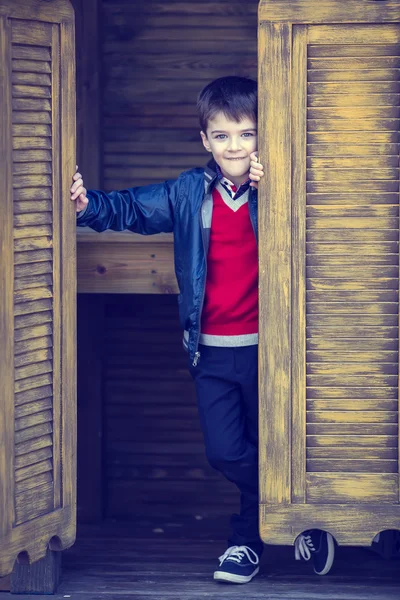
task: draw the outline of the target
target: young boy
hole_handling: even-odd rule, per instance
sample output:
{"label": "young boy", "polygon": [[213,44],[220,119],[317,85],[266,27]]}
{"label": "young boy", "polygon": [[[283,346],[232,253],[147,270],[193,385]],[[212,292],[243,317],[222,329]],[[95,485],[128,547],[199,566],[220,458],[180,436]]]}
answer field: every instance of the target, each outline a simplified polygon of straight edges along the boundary
{"label": "young boy", "polygon": [[[80,173],[75,173],[70,199],[77,202],[77,226],[88,226],[97,231],[126,229],[143,234],[174,232],[175,270],[180,291],[178,299],[184,346],[188,353],[188,365],[195,384],[200,420],[204,436],[206,453],[209,463],[237,486],[241,492],[240,513],[231,518],[232,531],[226,552],[220,557],[214,580],[246,584],[258,573],[263,544],[259,536],[258,513],[258,265],[257,238],[257,183],[263,175],[263,166],[257,162],[257,91],[254,80],[232,76],[218,79],[207,85],[200,93],[197,106],[200,120],[202,143],[212,157],[206,168],[197,168],[184,172],[176,179],[153,185],[126,189],[118,192],[86,191]],[[296,552],[307,560],[313,555],[315,572],[326,573],[332,564],[334,547],[329,534],[312,529],[299,538]]]}

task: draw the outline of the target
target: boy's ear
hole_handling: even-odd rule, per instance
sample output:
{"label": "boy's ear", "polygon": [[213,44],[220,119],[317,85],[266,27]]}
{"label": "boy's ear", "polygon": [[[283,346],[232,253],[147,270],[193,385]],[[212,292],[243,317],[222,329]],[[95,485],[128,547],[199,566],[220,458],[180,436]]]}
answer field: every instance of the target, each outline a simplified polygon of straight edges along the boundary
{"label": "boy's ear", "polygon": [[200,133],[203,144],[205,148],[208,152],[212,152],[209,142],[206,135],[203,131],[200,131]]}

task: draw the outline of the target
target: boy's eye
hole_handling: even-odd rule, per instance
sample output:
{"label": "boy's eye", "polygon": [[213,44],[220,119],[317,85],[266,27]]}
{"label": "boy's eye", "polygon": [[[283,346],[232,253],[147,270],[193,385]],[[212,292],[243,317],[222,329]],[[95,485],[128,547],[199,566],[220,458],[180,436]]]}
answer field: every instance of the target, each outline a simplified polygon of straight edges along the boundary
{"label": "boy's eye", "polygon": [[244,138],[245,137],[248,138],[248,137],[252,137],[255,135],[251,132],[246,132],[242,134]]}
{"label": "boy's eye", "polygon": [[216,135],[215,139],[225,139],[227,136],[224,134],[220,134]]}

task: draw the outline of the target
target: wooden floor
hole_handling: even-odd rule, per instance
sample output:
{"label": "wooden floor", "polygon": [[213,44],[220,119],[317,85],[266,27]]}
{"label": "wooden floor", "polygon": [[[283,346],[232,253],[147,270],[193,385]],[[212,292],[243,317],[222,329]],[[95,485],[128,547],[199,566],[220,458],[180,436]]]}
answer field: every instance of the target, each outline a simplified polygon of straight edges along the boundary
{"label": "wooden floor", "polygon": [[[217,556],[224,551],[227,522],[217,523],[194,517],[189,519],[166,522],[143,521],[137,524],[105,522],[102,526],[79,525],[76,545],[63,553],[63,580],[54,599],[89,600],[202,600],[232,599],[254,600],[400,600],[400,560],[386,561],[372,551],[358,548],[339,548],[334,567],[329,575],[321,578],[313,574],[311,564],[295,561],[293,547],[267,546],[262,561],[262,573],[247,585],[218,584],[211,579]],[[25,600],[35,600],[49,598],[43,595],[25,595]],[[0,600],[11,598],[9,593],[0,591]]]}

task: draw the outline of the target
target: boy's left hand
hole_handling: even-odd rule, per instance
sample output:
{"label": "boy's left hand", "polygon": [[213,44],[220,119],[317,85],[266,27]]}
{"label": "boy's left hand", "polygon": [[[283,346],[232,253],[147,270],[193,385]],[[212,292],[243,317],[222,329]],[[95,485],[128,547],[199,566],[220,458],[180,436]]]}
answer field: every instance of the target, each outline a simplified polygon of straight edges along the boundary
{"label": "boy's left hand", "polygon": [[251,180],[250,186],[253,187],[258,188],[258,183],[264,175],[264,172],[262,164],[258,162],[258,157],[256,152],[253,152],[250,156],[250,168],[249,177]]}

